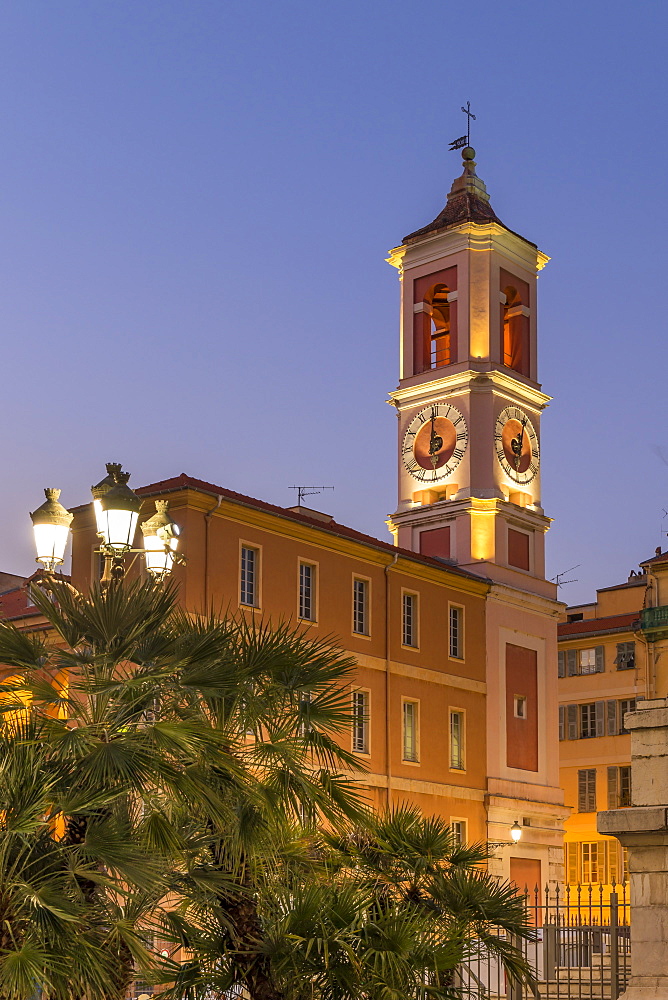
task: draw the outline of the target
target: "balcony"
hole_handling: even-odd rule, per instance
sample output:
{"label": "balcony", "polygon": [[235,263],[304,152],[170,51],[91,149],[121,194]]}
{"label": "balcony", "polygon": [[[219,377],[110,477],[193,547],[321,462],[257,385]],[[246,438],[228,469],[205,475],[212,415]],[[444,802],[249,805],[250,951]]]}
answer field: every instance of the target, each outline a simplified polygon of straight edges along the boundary
{"label": "balcony", "polygon": [[668,636],[668,606],[660,606],[653,608],[646,608],[641,611],[641,628],[643,632],[653,633],[652,638],[659,638],[660,636],[656,634],[665,632]]}

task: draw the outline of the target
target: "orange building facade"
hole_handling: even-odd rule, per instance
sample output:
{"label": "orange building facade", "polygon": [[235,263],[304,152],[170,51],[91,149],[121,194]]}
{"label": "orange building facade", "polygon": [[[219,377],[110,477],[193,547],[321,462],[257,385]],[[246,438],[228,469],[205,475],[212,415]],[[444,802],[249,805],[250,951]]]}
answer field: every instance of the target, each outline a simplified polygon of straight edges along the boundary
{"label": "orange building facade", "polygon": [[559,735],[561,783],[571,814],[565,826],[565,864],[567,881],[573,884],[609,884],[627,879],[626,861],[616,839],[597,833],[596,812],[631,806],[631,739],[624,726],[624,713],[634,710],[639,699],[663,697],[668,689],[668,554],[657,550],[655,556],[640,564],[639,571],[632,571],[625,583],[597,590],[597,601],[567,608],[559,629]]}
{"label": "orange building facade", "polygon": [[[185,607],[197,614],[210,607],[220,614],[244,613],[265,620],[291,620],[308,634],[331,638],[357,660],[357,673],[351,689],[351,709],[355,718],[350,743],[368,773],[361,779],[375,808],[408,800],[456,825],[462,839],[486,840],[486,791],[485,721],[486,713],[485,600],[490,584],[472,573],[430,557],[401,550],[338,524],[324,514],[303,508],[281,508],[184,476],[137,490],[145,501],[141,517],[152,515],[155,499],[169,499],[170,513],[183,531],[187,563],[175,570]],[[94,518],[89,506],[75,513],[72,567],[73,584],[84,590],[99,571]]]}

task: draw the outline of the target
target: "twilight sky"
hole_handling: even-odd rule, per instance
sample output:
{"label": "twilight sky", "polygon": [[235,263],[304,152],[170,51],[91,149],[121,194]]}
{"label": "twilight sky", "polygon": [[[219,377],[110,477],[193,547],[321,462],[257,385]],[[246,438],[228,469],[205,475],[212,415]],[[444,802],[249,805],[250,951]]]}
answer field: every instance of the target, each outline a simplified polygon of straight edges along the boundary
{"label": "twilight sky", "polygon": [[0,11],[0,334],[3,343],[4,489],[0,497],[0,569],[27,574],[35,567],[28,510],[40,505],[42,486],[60,486],[67,506],[85,502],[109,459],[123,462],[136,486],[184,473],[286,506],[295,501],[290,484],[329,484],[336,489],[311,501],[343,522],[387,540],[384,518],[395,506],[396,420],[384,399],[397,380],[399,287],[386,251],[438,214],[461,161],[447,144],[466,130],[460,107],[468,99],[478,117],[471,137],[497,216],[554,258],[539,278],[540,379],[553,400],[542,422],[543,505],[555,522],[548,536],[549,576],[580,563],[560,597],[573,604],[622,579],[663,540],[668,526],[668,471],[666,265],[668,129],[665,44],[668,10],[665,4],[591,0],[453,3],[442,0],[59,0],[5,0]]}

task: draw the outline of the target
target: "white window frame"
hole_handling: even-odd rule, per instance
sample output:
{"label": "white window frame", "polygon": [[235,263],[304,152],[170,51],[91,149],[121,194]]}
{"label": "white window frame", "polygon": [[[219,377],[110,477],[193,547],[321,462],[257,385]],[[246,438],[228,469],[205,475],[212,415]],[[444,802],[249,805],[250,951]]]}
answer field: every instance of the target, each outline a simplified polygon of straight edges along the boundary
{"label": "white window frame", "polygon": [[[239,606],[244,608],[259,609],[261,606],[261,577],[262,555],[262,546],[245,540],[240,540],[239,545]],[[253,603],[242,600],[244,550],[249,550],[255,553]]]}
{"label": "white window frame", "polygon": [[[465,658],[464,651],[464,633],[465,611],[464,606],[450,602],[448,604],[448,658],[461,661]],[[454,611],[458,612],[458,628],[459,632],[457,646],[457,652],[453,654],[453,627],[452,614]]]}
{"label": "white window frame", "polygon": [[[355,573],[352,577],[352,634],[358,637],[366,638],[370,638],[371,634],[371,578]],[[364,607],[365,631],[359,631],[355,628],[356,620],[356,594],[355,589],[357,581],[365,584],[365,603]]]}
{"label": "white window frame", "polygon": [[[318,575],[318,563],[304,558],[298,558],[298,573],[297,582],[298,592],[297,596],[298,604],[297,612],[300,621],[316,624],[319,617],[319,611],[318,602],[319,598]],[[303,566],[311,570],[311,594],[310,598],[311,608],[311,614],[308,616],[302,613],[303,609],[302,599],[302,570]]]}
{"label": "white window frame", "polygon": [[[465,846],[468,841],[468,819],[461,817],[450,817],[449,824],[458,841],[461,846]],[[456,829],[457,825],[459,828],[459,833]]]}
{"label": "white window frame", "polygon": [[[402,730],[402,763],[417,765],[420,763],[420,703],[418,699],[402,697],[401,702],[401,708],[402,716],[401,720]],[[407,756],[407,728],[406,723],[407,717],[406,706],[413,705],[414,745],[414,756]]]}
{"label": "white window frame", "polygon": [[[351,745],[353,753],[369,755],[370,751],[370,723],[371,719],[370,706],[371,693],[369,689],[363,688],[357,688],[351,692],[351,713],[352,717],[351,736]],[[359,720],[358,710],[356,702],[361,695],[364,712],[363,718]],[[361,726],[362,736],[362,740],[356,743],[356,728]]]}
{"label": "white window frame", "polygon": [[[466,769],[466,711],[458,707],[449,706],[448,713],[448,753],[449,771],[457,773],[465,773]],[[455,758],[453,736],[453,716],[457,716],[460,720],[459,747],[459,752],[457,758]],[[457,759],[459,763],[453,763]]]}
{"label": "white window frame", "polygon": [[[402,589],[401,593],[402,607],[402,641],[401,645],[405,648],[414,649],[419,649],[419,594],[413,591]],[[411,615],[412,619],[411,626],[412,633],[411,637],[412,641],[407,642],[406,615],[406,599],[410,599],[412,603],[412,608]]]}

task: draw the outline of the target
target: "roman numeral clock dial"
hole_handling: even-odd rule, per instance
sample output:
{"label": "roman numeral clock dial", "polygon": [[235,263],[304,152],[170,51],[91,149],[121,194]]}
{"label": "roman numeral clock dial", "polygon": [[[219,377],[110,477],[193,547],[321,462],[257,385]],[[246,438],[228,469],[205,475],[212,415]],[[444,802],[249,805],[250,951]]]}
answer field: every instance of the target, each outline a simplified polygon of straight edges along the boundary
{"label": "roman numeral clock dial", "polygon": [[442,481],[452,474],[465,454],[468,442],[468,428],[463,414],[455,407],[446,403],[430,405],[418,412],[409,424],[404,436],[402,456],[406,469],[418,481],[429,484]]}
{"label": "roman numeral clock dial", "polygon": [[502,410],[496,421],[494,437],[494,444],[497,458],[503,470],[510,479],[521,485],[526,485],[534,479],[539,469],[539,447],[538,440],[534,427],[526,414],[516,407],[510,406]]}

